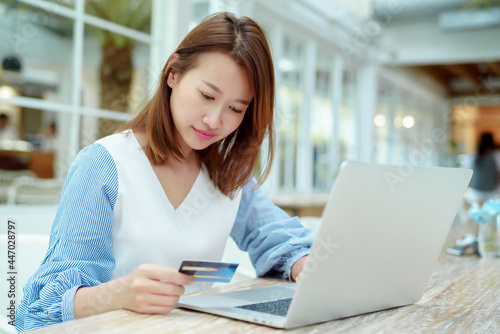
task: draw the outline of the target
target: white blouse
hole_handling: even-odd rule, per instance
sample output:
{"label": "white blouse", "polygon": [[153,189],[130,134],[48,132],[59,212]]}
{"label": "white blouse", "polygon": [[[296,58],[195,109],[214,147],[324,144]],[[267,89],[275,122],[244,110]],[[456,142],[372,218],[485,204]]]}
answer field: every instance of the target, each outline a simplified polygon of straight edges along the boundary
{"label": "white blouse", "polygon": [[[106,148],[112,156],[117,167],[119,190],[113,214],[113,251],[116,263],[111,279],[122,277],[131,272],[144,262],[144,258],[148,258],[149,262],[179,268],[184,259],[199,259],[220,261],[228,238],[236,218],[241,197],[240,190],[232,200],[215,188],[205,168],[202,167],[189,193],[176,210],[168,199],[148,159],[133,133],[128,131],[103,138],[97,142]],[[208,288],[212,283],[197,283],[186,287],[186,293]]]}

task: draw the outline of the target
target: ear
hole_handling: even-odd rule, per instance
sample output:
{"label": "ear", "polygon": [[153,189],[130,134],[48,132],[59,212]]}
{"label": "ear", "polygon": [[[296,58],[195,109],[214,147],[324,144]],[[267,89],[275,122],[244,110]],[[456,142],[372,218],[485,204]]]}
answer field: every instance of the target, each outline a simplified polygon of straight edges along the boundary
{"label": "ear", "polygon": [[167,80],[167,84],[170,88],[174,88],[175,85],[178,77],[178,73],[171,69],[168,75]]}
{"label": "ear", "polygon": [[170,88],[172,88],[175,86],[177,79],[179,75],[176,69],[175,68],[175,64],[178,59],[179,59],[179,54],[175,53],[170,56],[170,57],[167,62],[167,67],[169,71],[167,79],[167,83]]}

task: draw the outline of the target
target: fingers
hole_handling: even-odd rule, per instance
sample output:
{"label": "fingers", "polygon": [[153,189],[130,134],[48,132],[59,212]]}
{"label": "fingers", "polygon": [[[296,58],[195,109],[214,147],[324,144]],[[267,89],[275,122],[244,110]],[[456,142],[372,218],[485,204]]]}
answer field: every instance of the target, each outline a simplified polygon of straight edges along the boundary
{"label": "fingers", "polygon": [[194,279],[187,275],[181,273],[177,270],[173,268],[155,264],[142,264],[126,277],[122,278],[127,281],[128,288],[122,298],[122,308],[132,310],[141,313],[169,313],[177,302],[185,290],[184,285],[189,285],[194,283]]}
{"label": "fingers", "polygon": [[184,286],[173,283],[162,281],[153,280],[143,277],[137,279],[133,282],[132,287],[133,291],[138,294],[143,293],[150,293],[162,295],[175,296],[179,296],[183,294],[185,290]]}
{"label": "fingers", "polygon": [[142,275],[152,279],[174,283],[181,285],[190,285],[194,283],[194,279],[190,276],[181,273],[174,268],[168,267],[162,265],[154,264],[142,264],[137,269]]}
{"label": "fingers", "polygon": [[170,296],[164,295],[154,294],[148,293],[150,294],[140,294],[136,295],[130,308],[135,311],[141,313],[168,313],[179,300],[180,296]]}
{"label": "fingers", "polygon": [[308,257],[308,255],[302,257],[293,264],[291,270],[291,276],[292,280],[297,281],[299,275],[303,273],[302,272],[303,270]]}
{"label": "fingers", "polygon": [[180,296],[171,296],[155,294],[150,294],[146,296],[148,297],[144,297],[144,300],[140,300],[140,298],[138,298],[140,303],[144,305],[157,306],[171,307],[179,302]]}

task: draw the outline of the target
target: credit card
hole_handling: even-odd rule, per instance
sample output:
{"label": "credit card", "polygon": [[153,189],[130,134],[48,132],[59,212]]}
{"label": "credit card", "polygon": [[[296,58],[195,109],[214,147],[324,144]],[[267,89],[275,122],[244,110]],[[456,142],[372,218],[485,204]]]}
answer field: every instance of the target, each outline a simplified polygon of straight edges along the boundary
{"label": "credit card", "polygon": [[179,271],[180,272],[193,277],[195,281],[218,282],[229,283],[235,272],[238,266],[238,263],[230,263],[210,261],[196,260],[184,260],[181,265]]}

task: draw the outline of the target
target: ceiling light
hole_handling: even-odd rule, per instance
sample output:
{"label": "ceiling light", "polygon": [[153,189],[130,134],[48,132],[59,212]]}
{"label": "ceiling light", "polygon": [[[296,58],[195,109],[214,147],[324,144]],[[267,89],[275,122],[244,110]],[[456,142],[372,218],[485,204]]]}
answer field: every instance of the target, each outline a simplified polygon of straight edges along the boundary
{"label": "ceiling light", "polygon": [[412,128],[414,126],[415,122],[414,118],[411,116],[405,116],[402,121],[402,125],[406,128]]}
{"label": "ceiling light", "polygon": [[383,127],[386,123],[386,119],[384,115],[379,114],[375,116],[374,121],[374,122],[377,127]]}
{"label": "ceiling light", "polygon": [[17,95],[15,90],[13,88],[9,86],[3,85],[4,86],[0,86],[0,98],[4,99],[8,99],[12,98]]}
{"label": "ceiling light", "polygon": [[279,69],[283,72],[291,72],[295,70],[295,63],[292,61],[286,58],[281,58],[278,62]]}

